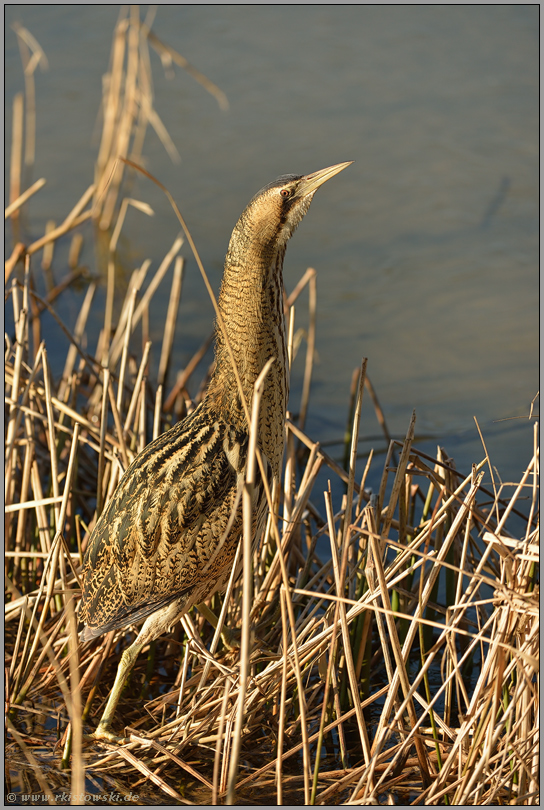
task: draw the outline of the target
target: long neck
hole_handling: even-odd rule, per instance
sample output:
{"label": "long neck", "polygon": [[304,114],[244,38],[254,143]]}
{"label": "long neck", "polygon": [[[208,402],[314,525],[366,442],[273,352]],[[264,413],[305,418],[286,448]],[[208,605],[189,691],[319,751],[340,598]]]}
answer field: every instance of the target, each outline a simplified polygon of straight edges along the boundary
{"label": "long neck", "polygon": [[[219,306],[250,413],[255,381],[269,358],[276,358],[266,378],[261,407],[259,444],[272,466],[274,473],[278,474],[282,459],[284,422],[288,395],[288,369],[283,302],[283,284],[282,271],[285,243],[278,245],[278,239],[263,239],[262,234],[256,235],[250,224],[242,216],[232,235],[227,255],[219,300]],[[222,330],[218,326],[216,330],[216,367],[207,393],[218,406],[223,417],[232,424],[245,428],[247,424],[231,359]]]}

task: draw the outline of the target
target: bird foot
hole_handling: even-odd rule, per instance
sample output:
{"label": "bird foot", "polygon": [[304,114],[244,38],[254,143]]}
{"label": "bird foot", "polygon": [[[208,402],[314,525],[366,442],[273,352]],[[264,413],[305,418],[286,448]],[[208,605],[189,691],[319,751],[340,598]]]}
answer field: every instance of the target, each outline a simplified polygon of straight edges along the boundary
{"label": "bird foot", "polygon": [[[231,652],[232,652],[240,648],[241,642],[241,636],[240,631],[236,631],[223,626],[221,633],[221,638],[226,648]],[[203,603],[196,604],[196,606],[199,611],[214,628],[217,628],[218,623],[218,619],[208,606]]]}
{"label": "bird foot", "polygon": [[233,629],[224,627],[221,632],[221,638],[226,648],[231,652],[239,650],[241,646],[241,632]]}
{"label": "bird foot", "polygon": [[128,738],[117,736],[106,726],[99,725],[96,730],[90,735],[89,739],[97,741],[106,742],[112,744],[118,744],[122,745],[128,742]]}

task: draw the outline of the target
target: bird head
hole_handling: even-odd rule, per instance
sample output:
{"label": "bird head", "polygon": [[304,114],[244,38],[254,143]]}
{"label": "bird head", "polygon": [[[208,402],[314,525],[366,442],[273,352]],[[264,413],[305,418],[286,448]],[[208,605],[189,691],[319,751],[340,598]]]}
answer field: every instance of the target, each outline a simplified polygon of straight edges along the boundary
{"label": "bird head", "polygon": [[300,222],[307,212],[316,190],[324,183],[353,162],[349,161],[331,166],[316,172],[302,176],[290,174],[281,176],[263,188],[253,197],[240,218],[241,229],[251,233],[252,239],[257,239],[260,244],[273,246],[274,251],[283,252],[289,239]]}

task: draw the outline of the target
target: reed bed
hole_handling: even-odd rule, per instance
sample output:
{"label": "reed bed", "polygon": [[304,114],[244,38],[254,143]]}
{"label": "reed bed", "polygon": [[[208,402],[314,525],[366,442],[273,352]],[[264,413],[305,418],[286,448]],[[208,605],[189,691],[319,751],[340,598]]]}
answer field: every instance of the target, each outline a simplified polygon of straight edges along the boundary
{"label": "reed bed", "polygon": [[[415,446],[415,413],[402,440],[391,438],[363,362],[354,375],[350,424],[342,461],[335,460],[303,429],[310,401],[315,338],[316,272],[310,268],[285,302],[291,359],[306,349],[300,402],[293,403],[287,422],[283,475],[270,492],[270,512],[263,539],[251,560],[245,543],[242,575],[209,602],[221,622],[217,631],[194,609],[172,633],[140,654],[118,708],[117,723],[125,726],[129,744],[117,747],[89,739],[114,678],[118,660],[137,632],[131,626],[79,645],[78,607],[82,556],[93,527],[126,468],[147,443],[196,406],[205,389],[207,340],[173,383],[169,383],[170,356],[182,288],[182,237],[176,238],[154,272],[150,260],[135,269],[115,318],[116,241],[123,224],[122,180],[111,180],[117,170],[110,160],[118,146],[101,160],[95,181],[60,225],[32,244],[17,243],[6,267],[6,302],[15,325],[6,342],[5,521],[7,733],[8,788],[23,804],[309,804],[539,805],[538,710],[538,451],[536,423],[533,454],[519,483],[497,487],[488,453],[469,471],[460,471],[442,447],[433,459]],[[75,324],[64,324],[54,306],[74,278],[86,220],[103,224],[107,214],[110,237],[104,322],[95,350],[88,350],[87,324],[97,318],[94,281],[88,284]],[[122,116],[127,80],[137,101],[145,57],[140,40],[151,33],[131,12],[119,20],[113,48],[132,47],[135,61],[125,70],[121,56],[104,87],[107,98],[120,87],[109,116]],[[38,253],[47,267],[48,251],[72,230],[77,238],[65,276],[45,297],[37,294]],[[361,403],[366,389],[388,442],[386,456],[358,458]],[[150,304],[170,271],[172,282],[158,370],[152,367],[147,329]],[[52,375],[42,319],[54,316],[65,338],[63,373]],[[295,315],[308,293],[308,332],[297,329]],[[127,132],[141,134],[142,119],[133,114]],[[13,217],[27,202],[16,195],[7,216]],[[95,194],[105,176],[111,178],[107,189]],[[487,469],[492,488],[481,482]],[[373,493],[366,482],[380,480]]]}

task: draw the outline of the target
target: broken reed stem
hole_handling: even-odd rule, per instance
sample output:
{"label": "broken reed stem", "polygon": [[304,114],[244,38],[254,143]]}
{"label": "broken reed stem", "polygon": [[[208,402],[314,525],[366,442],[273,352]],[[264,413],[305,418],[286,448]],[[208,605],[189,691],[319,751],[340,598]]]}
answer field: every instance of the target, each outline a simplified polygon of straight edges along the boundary
{"label": "broken reed stem", "polygon": [[5,220],[9,217],[23,206],[25,202],[29,199],[47,183],[44,177],[34,182],[26,191],[21,194],[9,205],[5,209]]}
{"label": "broken reed stem", "polygon": [[73,228],[90,218],[91,214],[90,210],[83,212],[83,210],[89,201],[94,191],[94,185],[91,185],[85,192],[61,225],[45,234],[44,236],[34,242],[26,249],[26,253],[30,256],[42,248],[47,244],[54,241],[66,233]]}

